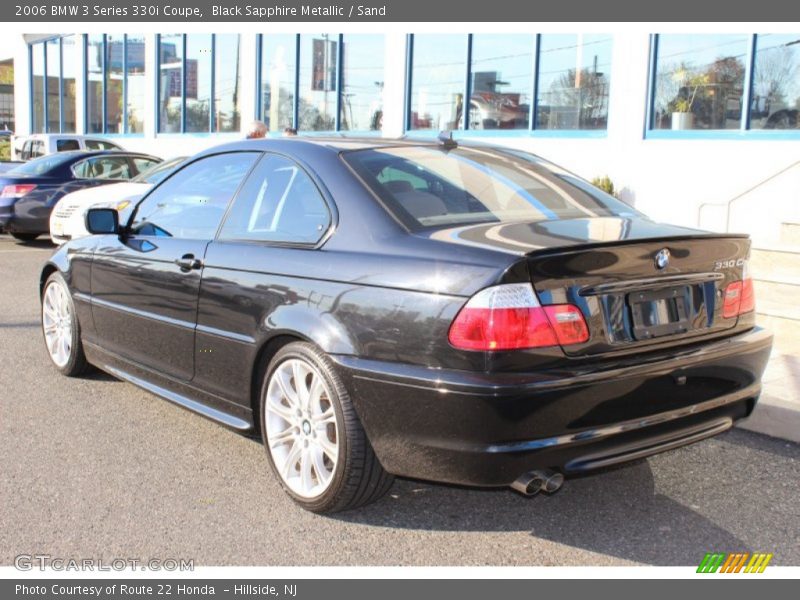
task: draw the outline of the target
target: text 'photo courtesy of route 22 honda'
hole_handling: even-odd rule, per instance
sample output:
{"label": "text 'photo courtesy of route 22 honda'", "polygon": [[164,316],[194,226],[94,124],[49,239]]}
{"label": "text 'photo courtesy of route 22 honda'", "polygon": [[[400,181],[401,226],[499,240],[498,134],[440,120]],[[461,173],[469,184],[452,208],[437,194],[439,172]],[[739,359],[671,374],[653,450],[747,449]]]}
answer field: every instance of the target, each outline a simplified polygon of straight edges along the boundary
{"label": "text 'photo courtesy of route 22 honda'", "polygon": [[142,198],[123,224],[114,208],[92,208],[86,215],[87,237],[67,242],[49,259],[41,274],[42,323],[47,352],[60,372],[74,377],[93,366],[234,429],[261,433],[275,477],[298,504],[317,513],[352,509],[380,498],[397,476],[478,486],[510,486],[527,495],[556,491],[567,477],[676,448],[723,432],[754,410],[773,337],[755,325],[753,286],[746,270],[750,244],[746,235],[718,234],[657,223],[570,173],[533,155],[499,147],[459,144],[443,135],[439,141],[303,138],[242,141],[216,147],[189,159]]}

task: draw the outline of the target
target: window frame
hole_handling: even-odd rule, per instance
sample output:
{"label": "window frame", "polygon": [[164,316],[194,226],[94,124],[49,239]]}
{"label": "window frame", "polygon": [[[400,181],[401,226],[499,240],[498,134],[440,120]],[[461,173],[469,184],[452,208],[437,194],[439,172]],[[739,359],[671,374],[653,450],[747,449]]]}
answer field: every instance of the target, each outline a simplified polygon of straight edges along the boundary
{"label": "window frame", "polygon": [[[301,36],[313,36],[319,34],[313,33],[294,34],[294,53],[295,57],[294,72],[293,112],[292,127],[307,136],[323,136],[332,133],[342,133],[349,136],[370,137],[380,137],[383,130],[341,130],[341,123],[343,71],[344,67],[344,33],[330,34],[337,41],[335,105],[333,109],[334,113],[334,130],[298,130],[300,97],[301,91],[300,85],[301,55]],[[263,75],[262,71],[263,61],[263,38],[271,34],[258,33],[256,40],[256,54],[255,119],[262,119],[264,107],[262,93]],[[281,136],[283,131],[269,131],[268,136]],[[357,33],[350,33],[346,35],[361,35]]]}
{"label": "window frame", "polygon": [[[529,91],[531,98],[527,128],[478,130],[469,128],[469,118],[463,118],[463,128],[452,130],[454,139],[462,139],[466,137],[512,138],[520,137],[561,138],[606,138],[608,134],[608,116],[606,127],[601,129],[545,129],[536,127],[538,105],[541,37],[548,34],[532,33],[531,89]],[[424,130],[411,128],[411,115],[413,84],[414,34],[407,34],[405,75],[404,119],[403,126],[404,134],[409,137],[422,139],[434,137],[439,133],[436,129]],[[466,67],[464,75],[464,97],[467,105],[471,96],[473,39],[475,35],[494,35],[490,33],[466,33],[467,38],[466,49]],[[610,116],[612,108],[612,97],[609,93],[608,113]]]}
{"label": "window frame", "polygon": [[[279,151],[269,150],[261,153],[261,157],[256,161],[251,169],[245,177],[231,200],[221,221],[213,241],[216,243],[249,244],[282,248],[318,249],[324,245],[333,234],[338,225],[338,210],[330,193],[319,178],[303,161],[298,158]],[[231,210],[238,199],[241,191],[255,173],[261,163],[271,157],[277,157],[282,158],[292,163],[300,169],[308,178],[317,191],[325,206],[328,214],[328,221],[327,226],[316,242],[296,242],[239,238],[219,238],[222,231],[230,216]]]}
{"label": "window frame", "polygon": [[663,139],[672,140],[680,139],[687,140],[695,139],[718,140],[800,140],[800,128],[792,129],[752,129],[750,114],[751,113],[758,38],[758,33],[748,34],[747,51],[743,84],[742,105],[739,127],[735,129],[699,129],[683,130],[655,129],[655,108],[659,41],[660,35],[671,35],[654,33],[650,35],[648,75],[643,138],[655,140]]}
{"label": "window frame", "polygon": [[[181,60],[181,80],[180,117],[179,130],[174,132],[161,131],[162,121],[160,108],[161,88],[161,55],[162,33],[157,33],[156,38],[156,56],[155,83],[156,90],[155,99],[155,132],[157,136],[166,135],[190,135],[194,136],[225,135],[237,134],[237,131],[217,131],[216,104],[217,68],[216,33],[207,34],[199,33],[185,33],[179,34],[182,47]],[[209,75],[210,79],[209,96],[209,112],[208,127],[206,131],[186,131],[186,117],[187,45],[187,35],[211,35],[211,51]],[[239,53],[241,54],[244,48],[242,42],[242,33],[234,33],[228,35],[238,35]],[[243,122],[241,103],[238,108],[240,124]],[[257,61],[257,70],[260,65],[260,56]],[[241,87],[242,76],[241,71],[239,75]],[[260,42],[257,46],[260,55]],[[261,82],[259,77],[257,83]]]}

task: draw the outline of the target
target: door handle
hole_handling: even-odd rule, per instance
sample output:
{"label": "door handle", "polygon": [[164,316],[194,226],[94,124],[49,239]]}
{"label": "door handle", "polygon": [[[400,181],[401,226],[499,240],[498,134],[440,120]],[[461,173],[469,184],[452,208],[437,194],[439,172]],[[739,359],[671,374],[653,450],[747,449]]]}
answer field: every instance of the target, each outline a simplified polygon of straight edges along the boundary
{"label": "door handle", "polygon": [[174,263],[180,267],[181,271],[187,272],[191,270],[196,270],[202,268],[203,264],[201,260],[195,258],[193,254],[185,254],[181,258],[175,259]]}

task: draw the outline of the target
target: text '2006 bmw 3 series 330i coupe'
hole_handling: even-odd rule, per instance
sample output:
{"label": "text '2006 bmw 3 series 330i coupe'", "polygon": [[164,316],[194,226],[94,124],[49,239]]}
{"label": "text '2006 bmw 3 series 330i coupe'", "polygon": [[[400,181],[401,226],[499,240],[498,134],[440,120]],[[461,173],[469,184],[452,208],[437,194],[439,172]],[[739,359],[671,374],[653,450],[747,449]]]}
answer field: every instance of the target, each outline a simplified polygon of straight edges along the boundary
{"label": "text '2006 bmw 3 series 330i coupe'", "polygon": [[528,153],[489,146],[458,144],[443,136],[438,142],[303,138],[235,142],[201,152],[152,189],[122,223],[113,208],[90,209],[85,219],[90,236],[68,242],[51,257],[41,273],[42,323],[47,352],[60,372],[74,377],[93,366],[232,428],[261,433],[271,467],[286,492],[303,507],[320,513],[351,509],[378,499],[398,476],[478,486],[511,486],[523,493],[555,492],[567,477],[670,450],[723,432],[754,411],[772,337],[755,325],[753,285],[747,271],[750,242],[746,235],[718,234],[658,223],[564,170]]}

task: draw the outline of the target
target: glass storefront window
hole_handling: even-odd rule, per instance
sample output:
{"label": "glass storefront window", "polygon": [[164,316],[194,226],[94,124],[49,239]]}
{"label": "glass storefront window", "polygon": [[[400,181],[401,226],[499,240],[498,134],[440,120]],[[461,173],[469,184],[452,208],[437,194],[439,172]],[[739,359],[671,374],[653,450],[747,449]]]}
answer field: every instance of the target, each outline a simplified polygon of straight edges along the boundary
{"label": "glass storefront window", "polygon": [[209,132],[209,126],[211,91],[212,40],[211,34],[186,34],[185,87],[185,132]]}
{"label": "glass storefront window", "polygon": [[612,36],[603,34],[579,34],[575,35],[545,34],[540,37],[539,52],[538,90],[536,124],[536,129],[575,130],[605,129],[607,125],[610,78]]}
{"label": "glass storefront window", "polygon": [[656,61],[655,90],[653,113],[653,129],[691,130],[736,129],[741,128],[741,119],[746,65],[750,38],[746,35],[695,35],[670,34],[658,36],[658,49]]}
{"label": "glass storefront window", "polygon": [[32,103],[32,116],[31,131],[35,133],[40,133],[45,131],[44,115],[45,113],[44,107],[45,103],[44,92],[45,69],[44,64],[44,53],[45,49],[43,44],[36,44],[31,46],[32,60],[32,90],[33,94]]}
{"label": "glass storefront window", "polygon": [[143,35],[127,35],[126,52],[126,70],[127,122],[127,133],[142,133],[144,129],[145,91],[146,80],[145,61],[145,40]]}
{"label": "glass storefront window", "polygon": [[176,133],[181,131],[182,113],[183,47],[183,34],[162,34],[160,38],[159,51],[159,133]]}
{"label": "glass storefront window", "polygon": [[531,99],[534,40],[534,35],[477,34],[473,36],[472,42],[469,117],[469,129],[528,129]]}
{"label": "glass storefront window", "polygon": [[123,34],[108,34],[106,38],[106,86],[105,90],[106,96],[106,133],[117,134],[124,133],[124,110],[123,106],[124,94],[125,38]]}
{"label": "glass storefront window", "polygon": [[331,131],[335,129],[335,114],[337,103],[337,92],[338,34],[301,34],[300,49],[298,122],[297,128],[306,131]]}
{"label": "glass storefront window", "polygon": [[343,63],[340,126],[340,130],[365,131],[380,130],[382,125],[384,74],[384,35],[347,34],[343,36]]}
{"label": "glass storefront window", "polygon": [[800,129],[800,34],[759,34],[756,39],[752,93],[750,105],[750,126],[754,129]]}
{"label": "glass storefront window", "polygon": [[241,61],[240,35],[236,34],[217,34],[215,38],[215,85],[214,89],[215,131],[220,132],[238,132],[240,128]]}
{"label": "glass storefront window", "polygon": [[409,129],[449,130],[462,128],[463,122],[464,96],[466,77],[466,59],[467,35],[445,34],[426,34],[413,36],[413,58],[411,82],[411,111],[409,122]]}
{"label": "glass storefront window", "polygon": [[60,39],[54,39],[46,42],[47,64],[47,84],[46,89],[47,101],[47,132],[60,132],[60,74],[61,54]]}
{"label": "glass storefront window", "polygon": [[78,67],[76,49],[76,36],[70,35],[62,38],[62,95],[61,99],[63,120],[61,132],[66,133],[76,133],[76,87],[78,79]]}
{"label": "glass storefront window", "polygon": [[262,36],[261,47],[262,51],[261,64],[261,118],[267,125],[270,132],[279,132],[288,127],[294,127],[293,123],[296,59],[296,46],[297,36],[292,34],[266,34]]}
{"label": "glass storefront window", "polygon": [[86,72],[87,79],[86,84],[86,129],[88,133],[103,133],[103,103],[104,35],[89,35],[87,41]]}

